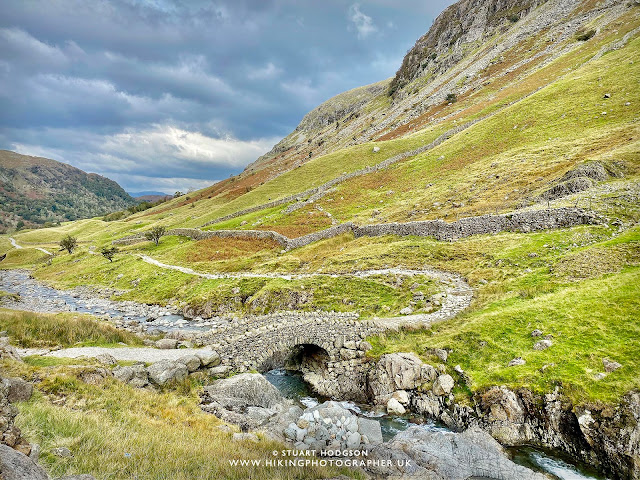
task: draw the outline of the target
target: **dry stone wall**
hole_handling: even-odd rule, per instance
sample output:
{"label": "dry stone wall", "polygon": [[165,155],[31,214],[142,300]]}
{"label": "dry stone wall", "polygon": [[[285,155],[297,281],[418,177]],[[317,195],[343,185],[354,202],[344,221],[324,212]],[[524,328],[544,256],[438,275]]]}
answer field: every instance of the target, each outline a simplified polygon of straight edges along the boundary
{"label": "dry stone wall", "polygon": [[[527,232],[601,223],[602,219],[595,213],[576,208],[551,209],[533,210],[497,215],[487,215],[465,218],[449,223],[441,220],[418,221],[403,223],[389,223],[358,226],[350,222],[333,226],[327,229],[292,239],[273,231],[259,230],[223,230],[205,231],[198,229],[176,229],[167,231],[167,235],[181,235],[197,240],[216,237],[221,238],[245,238],[274,240],[288,250],[305,246],[320,240],[334,237],[351,231],[356,237],[389,235],[431,237],[443,241],[453,241],[473,235],[484,234],[496,234],[502,232]],[[120,245],[136,243],[145,240],[144,234],[136,234],[112,242]]]}
{"label": "dry stone wall", "polygon": [[[261,210],[266,209],[296,201],[299,203],[294,204],[287,208],[286,212],[290,213],[309,204],[314,202],[320,198],[330,189],[336,185],[353,178],[373,173],[387,168],[393,164],[408,158],[428,151],[438,146],[448,139],[482,120],[487,117],[482,117],[449,130],[437,138],[429,144],[410,151],[401,153],[387,159],[375,165],[363,168],[350,173],[341,175],[317,187],[312,188],[302,192],[260,205],[241,210],[225,216],[217,218],[202,225],[204,227],[225,221]],[[301,200],[308,197],[306,201]]]}

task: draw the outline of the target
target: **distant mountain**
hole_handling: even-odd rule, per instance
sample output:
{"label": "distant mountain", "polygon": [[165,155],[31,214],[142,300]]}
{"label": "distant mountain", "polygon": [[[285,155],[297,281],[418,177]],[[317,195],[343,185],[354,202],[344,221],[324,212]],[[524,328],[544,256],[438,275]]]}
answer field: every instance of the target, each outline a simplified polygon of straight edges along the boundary
{"label": "distant mountain", "polygon": [[162,194],[145,194],[147,195],[142,195],[134,197],[136,201],[143,202],[152,202],[150,203],[157,202],[163,200],[167,200],[173,198],[173,196],[172,195]]}
{"label": "distant mountain", "polygon": [[128,194],[114,181],[96,174],[88,173],[69,165],[45,158],[23,155],[10,151],[0,150],[0,232],[16,226],[34,226],[46,223],[73,220],[101,215],[126,208],[137,202]]}
{"label": "distant mountain", "polygon": [[140,191],[138,192],[128,192],[131,197],[138,199],[141,197],[153,196],[164,197],[173,195],[165,193],[164,192],[156,191]]}

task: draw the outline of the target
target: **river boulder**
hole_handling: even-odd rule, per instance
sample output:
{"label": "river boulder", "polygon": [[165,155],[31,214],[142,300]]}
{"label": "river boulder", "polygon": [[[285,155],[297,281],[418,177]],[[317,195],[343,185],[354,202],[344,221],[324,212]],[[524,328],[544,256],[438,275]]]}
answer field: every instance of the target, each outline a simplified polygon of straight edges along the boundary
{"label": "river boulder", "polygon": [[391,479],[433,479],[466,480],[472,478],[522,480],[549,480],[546,476],[514,463],[509,459],[501,446],[487,433],[479,429],[469,429],[462,433],[442,432],[429,431],[416,426],[396,435],[391,441],[374,447],[369,453],[368,460],[381,460],[370,464],[366,468],[370,474]]}
{"label": "river boulder", "polygon": [[228,422],[237,424],[246,429],[261,429],[268,437],[279,440],[283,440],[283,429],[290,423],[296,421],[302,412],[301,408],[293,405],[293,401],[285,399],[273,385],[260,374],[245,373],[228,378],[218,380],[206,387],[201,395],[201,408],[206,412],[211,413]]}

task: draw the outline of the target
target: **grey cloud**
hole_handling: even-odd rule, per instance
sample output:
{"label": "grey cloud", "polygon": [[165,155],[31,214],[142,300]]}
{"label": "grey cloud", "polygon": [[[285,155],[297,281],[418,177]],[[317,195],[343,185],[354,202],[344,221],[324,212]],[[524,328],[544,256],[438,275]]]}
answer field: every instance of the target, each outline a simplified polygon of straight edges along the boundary
{"label": "grey cloud", "polygon": [[35,1],[7,0],[0,6],[0,148],[19,149],[66,161],[87,170],[125,179],[138,190],[147,189],[147,181],[174,178],[208,181],[227,177],[270,149],[271,145],[292,130],[307,111],[337,93],[391,76],[414,41],[427,30],[434,17],[449,1],[394,0],[303,2],[293,0],[163,1],[116,0],[109,2],[79,0]]}

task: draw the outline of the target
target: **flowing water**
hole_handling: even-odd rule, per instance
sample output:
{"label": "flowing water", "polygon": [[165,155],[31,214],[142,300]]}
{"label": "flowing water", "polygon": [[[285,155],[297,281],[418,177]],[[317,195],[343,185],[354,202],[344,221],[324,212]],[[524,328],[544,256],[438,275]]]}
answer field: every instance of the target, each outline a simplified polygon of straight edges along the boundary
{"label": "flowing water", "polygon": [[[560,480],[604,480],[607,478],[590,469],[586,466],[575,462],[571,459],[557,453],[530,447],[507,448],[510,456],[514,462],[538,471],[547,473]],[[302,408],[312,407],[329,399],[314,394],[300,373],[281,369],[277,369],[264,374],[268,381],[274,385],[284,396],[298,402]],[[338,402],[345,408],[359,415],[378,419],[381,425],[384,440],[388,441],[394,436],[412,426],[408,416],[388,416],[381,410],[368,405],[356,404],[352,402]],[[428,421],[420,427],[433,431],[452,431],[445,427],[432,421]]]}
{"label": "flowing water", "polygon": [[181,315],[173,314],[165,308],[146,305],[131,301],[116,301],[100,298],[92,298],[85,295],[80,295],[74,290],[58,290],[48,286],[30,277],[28,271],[22,270],[0,270],[0,290],[21,295],[21,301],[7,307],[23,310],[39,312],[75,312],[92,314],[97,316],[108,317],[113,320],[140,324],[145,330],[156,329],[164,332],[177,329],[186,330],[206,331],[212,327],[212,322],[197,322],[189,321]]}

